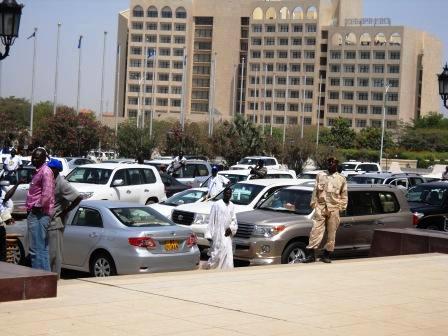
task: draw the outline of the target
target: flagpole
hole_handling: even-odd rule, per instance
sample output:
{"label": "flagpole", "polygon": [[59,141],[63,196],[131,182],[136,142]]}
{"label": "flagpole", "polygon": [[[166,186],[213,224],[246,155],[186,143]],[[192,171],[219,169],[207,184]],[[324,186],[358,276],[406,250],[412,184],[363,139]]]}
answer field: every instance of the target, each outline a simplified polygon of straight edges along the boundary
{"label": "flagpole", "polygon": [[148,58],[148,48],[147,46],[145,51],[144,49],[144,53],[143,72],[142,85],[140,85],[140,91],[142,95],[141,108],[141,128],[143,129],[145,126],[145,98],[144,96],[146,84],[146,73],[147,75],[146,69]]}
{"label": "flagpole", "polygon": [[303,92],[302,101],[302,109],[301,132],[301,139],[303,139],[304,135],[304,110],[305,102],[304,104],[305,96],[305,87],[307,78],[305,75],[304,80],[303,87],[302,94]]}
{"label": "flagpole", "polygon": [[35,74],[36,60],[37,40],[37,34],[38,28],[34,28],[34,34],[33,32],[34,37],[33,46],[33,56],[32,71],[31,92],[31,98],[30,123],[30,136],[32,139],[33,131],[33,125],[34,105],[34,100],[35,80]]}
{"label": "flagpole", "polygon": [[216,59],[217,54],[215,51],[214,55],[213,70],[213,82],[212,101],[212,109],[211,113],[212,117],[211,122],[211,136],[213,135],[214,129],[215,110],[215,98],[216,80],[216,64],[217,60]]}
{"label": "flagpole", "polygon": [[54,91],[53,110],[53,115],[56,115],[57,101],[58,81],[58,74],[59,58],[60,38],[60,29],[62,24],[58,22],[57,35],[57,40],[56,55],[55,72],[54,87]]}
{"label": "flagpole", "polygon": [[322,86],[322,76],[320,76],[319,79],[320,80],[319,87],[318,104],[318,121],[317,126],[316,143],[316,149],[317,149],[319,145],[319,141],[320,123],[320,115],[321,99],[320,94],[321,96]]}
{"label": "flagpole", "polygon": [[234,118],[236,114],[236,103],[235,98],[237,89],[236,86],[236,81],[238,70],[238,65],[236,64],[234,64],[233,74],[233,78],[232,99],[232,114]]}
{"label": "flagpole", "polygon": [[209,101],[209,129],[208,133],[210,137],[212,136],[213,132],[214,112],[214,102],[215,82],[216,58],[216,53],[214,53],[211,63],[212,63],[212,66],[210,80]]}
{"label": "flagpole", "polygon": [[120,79],[120,53],[121,51],[120,44],[118,44],[117,49],[117,65],[116,94],[115,101],[116,99],[115,106],[115,135],[117,138],[118,134],[118,116],[119,96],[119,91],[120,87],[119,83]]}
{"label": "flagpole", "polygon": [[270,127],[270,134],[272,137],[273,133],[273,118],[274,104],[275,88],[276,74],[274,74],[273,77],[273,81],[272,98],[271,110]]}
{"label": "flagpole", "polygon": [[241,73],[240,94],[239,111],[240,114],[242,114],[242,109],[243,91],[243,85],[244,71],[245,59],[243,56],[241,66]]}
{"label": "flagpole", "polygon": [[263,122],[262,126],[263,134],[264,136],[265,128],[265,124],[266,106],[266,99],[267,81],[267,64],[265,64],[265,68],[264,85],[264,92],[263,96],[264,100],[263,105]]}
{"label": "flagpole", "polygon": [[286,136],[286,127],[287,109],[288,105],[289,83],[289,68],[287,68],[286,85],[285,105],[284,110],[283,130],[283,147],[285,146]]}
{"label": "flagpole", "polygon": [[155,113],[155,109],[156,101],[155,97],[156,89],[155,91],[156,83],[155,81],[156,77],[156,70],[158,66],[158,51],[156,48],[155,52],[153,64],[153,68],[152,89],[151,105],[150,122],[150,126],[149,131],[150,139],[152,138],[153,128],[153,117]]}
{"label": "flagpole", "polygon": [[186,87],[185,89],[186,84],[186,80],[187,62],[186,48],[184,46],[183,59],[183,74],[182,79],[181,98],[181,112],[180,110],[181,116],[181,128],[183,132],[185,128],[185,103]]}
{"label": "flagpole", "polygon": [[82,40],[83,36],[81,35],[80,34],[78,47],[79,51],[78,68],[78,77],[77,96],[77,104],[76,109],[78,116],[80,112],[80,100],[81,80],[81,71],[82,51]]}
{"label": "flagpole", "polygon": [[103,47],[102,64],[102,68],[101,87],[100,108],[100,121],[102,125],[103,117],[103,106],[104,94],[104,90],[105,64],[106,45],[107,31],[104,31]]}
{"label": "flagpole", "polygon": [[258,73],[258,69],[256,69],[255,76],[255,87],[254,104],[255,112],[253,118],[253,122],[256,123],[256,118],[254,117],[258,114],[257,103],[257,91],[258,87],[257,82]]}

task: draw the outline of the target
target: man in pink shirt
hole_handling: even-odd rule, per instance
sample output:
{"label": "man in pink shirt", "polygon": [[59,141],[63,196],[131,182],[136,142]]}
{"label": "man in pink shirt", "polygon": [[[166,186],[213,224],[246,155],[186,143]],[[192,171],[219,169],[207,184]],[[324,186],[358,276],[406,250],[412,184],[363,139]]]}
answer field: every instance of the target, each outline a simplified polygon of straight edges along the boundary
{"label": "man in pink shirt", "polygon": [[55,186],[53,173],[49,167],[45,164],[47,152],[42,148],[37,148],[32,154],[31,162],[36,168],[36,172],[30,184],[26,200],[26,204],[28,215],[27,222],[28,226],[29,248],[31,259],[32,268],[40,269],[50,271],[48,240],[48,232],[47,230],[54,212],[54,190]]}

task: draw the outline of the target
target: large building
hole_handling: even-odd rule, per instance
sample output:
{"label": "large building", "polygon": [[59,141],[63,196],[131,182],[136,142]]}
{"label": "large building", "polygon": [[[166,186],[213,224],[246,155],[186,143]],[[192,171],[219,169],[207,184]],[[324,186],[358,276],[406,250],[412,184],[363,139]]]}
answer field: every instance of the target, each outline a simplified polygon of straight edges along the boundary
{"label": "large building", "polygon": [[386,127],[393,128],[400,120],[409,121],[417,117],[440,109],[436,77],[442,62],[442,43],[427,33],[401,26],[393,26],[389,18],[363,18],[362,0],[304,0],[282,1],[228,0],[130,0],[130,9],[119,14],[118,41],[120,56],[117,62],[117,106],[119,115],[125,118],[138,118],[146,123],[149,117],[181,119],[181,109],[189,121],[224,120],[241,113],[256,122],[280,126],[285,125],[316,124],[319,117],[321,125],[330,126],[338,116],[348,119],[355,128],[380,127],[384,107],[386,112]]}

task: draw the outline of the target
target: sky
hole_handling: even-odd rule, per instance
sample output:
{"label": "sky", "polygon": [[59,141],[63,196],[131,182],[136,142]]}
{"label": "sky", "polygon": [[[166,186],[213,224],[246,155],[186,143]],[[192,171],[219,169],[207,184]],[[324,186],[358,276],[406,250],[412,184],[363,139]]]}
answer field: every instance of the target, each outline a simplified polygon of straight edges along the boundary
{"label": "sky", "polygon": [[[32,34],[34,27],[38,27],[35,98],[35,102],[48,100],[53,101],[56,54],[57,23],[62,23],[61,30],[60,57],[58,83],[58,103],[76,107],[78,59],[78,43],[79,35],[83,35],[82,45],[81,108],[88,108],[96,111],[100,111],[101,72],[104,31],[107,31],[106,49],[104,111],[113,111],[114,107],[115,65],[117,45],[117,18],[119,12],[129,7],[129,0],[16,0],[24,5],[19,35],[11,50],[10,56],[1,62],[1,96],[14,96],[30,99],[33,46],[33,40],[26,38]],[[448,53],[448,22],[446,18],[448,11],[448,0],[364,0],[364,17],[388,17],[392,19],[392,24],[409,26],[429,32],[441,39],[444,47],[444,62],[446,62]]]}

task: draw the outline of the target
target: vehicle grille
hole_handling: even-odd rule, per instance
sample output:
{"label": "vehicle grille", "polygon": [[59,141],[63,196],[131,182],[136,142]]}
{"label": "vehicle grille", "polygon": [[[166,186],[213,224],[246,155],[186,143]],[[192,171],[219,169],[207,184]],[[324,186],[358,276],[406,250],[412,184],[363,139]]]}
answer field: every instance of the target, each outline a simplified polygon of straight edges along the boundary
{"label": "vehicle grille", "polygon": [[182,211],[178,210],[174,210],[172,214],[172,219],[174,223],[185,225],[190,225],[192,224],[194,220],[195,214],[191,212]]}
{"label": "vehicle grille", "polygon": [[253,224],[239,223],[238,224],[238,229],[236,234],[235,237],[244,238],[250,238],[254,229],[254,225]]}

